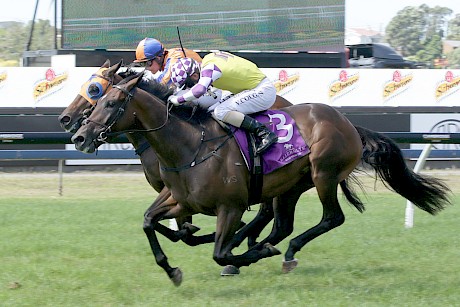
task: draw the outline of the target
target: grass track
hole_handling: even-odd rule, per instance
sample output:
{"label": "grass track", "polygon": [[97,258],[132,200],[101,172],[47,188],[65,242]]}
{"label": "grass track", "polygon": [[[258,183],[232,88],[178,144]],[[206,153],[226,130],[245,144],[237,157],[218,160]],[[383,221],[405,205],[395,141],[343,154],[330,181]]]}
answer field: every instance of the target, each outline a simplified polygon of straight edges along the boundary
{"label": "grass track", "polygon": [[[276,306],[457,306],[460,301],[460,273],[459,205],[460,173],[435,174],[445,179],[454,192],[454,205],[435,217],[415,209],[415,228],[408,230],[404,228],[405,200],[379,185],[375,189],[372,180],[365,179],[367,196],[362,196],[368,209],[362,215],[342,201],[347,220],[344,225],[314,240],[296,255],[300,262],[298,267],[288,275],[281,274],[281,256],[265,259],[249,267],[242,268],[240,276],[225,278],[219,276],[220,268],[212,259],[212,245],[189,247],[181,243],[172,243],[160,237],[164,250],[173,266],[180,266],[184,274],[183,284],[178,288],[174,287],[162,270],[156,265],[141,227],[144,212],[156,194],[147,184],[142,173],[76,174],[65,174],[63,196],[58,196],[58,174],[0,174],[0,306]],[[304,193],[297,207],[294,236],[317,223],[322,215],[316,192]],[[202,227],[201,233],[214,231],[215,217],[196,216],[194,222]],[[249,221],[259,208],[245,214],[244,220]],[[285,252],[289,240],[286,240],[277,246]],[[244,252],[244,246],[234,252]]]}

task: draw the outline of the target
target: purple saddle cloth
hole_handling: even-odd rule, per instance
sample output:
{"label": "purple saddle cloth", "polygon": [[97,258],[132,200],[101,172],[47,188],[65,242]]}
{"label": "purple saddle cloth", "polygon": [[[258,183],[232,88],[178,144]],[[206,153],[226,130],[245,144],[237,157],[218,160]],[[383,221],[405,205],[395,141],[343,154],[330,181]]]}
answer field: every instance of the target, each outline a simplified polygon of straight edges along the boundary
{"label": "purple saddle cloth", "polygon": [[[305,142],[298,129],[292,117],[285,112],[278,110],[268,110],[251,116],[266,126],[278,135],[278,141],[266,150],[262,155],[262,160],[263,174],[267,174],[272,172],[281,167],[285,166],[293,161],[310,153],[310,149]],[[246,136],[246,132],[242,129],[235,128],[234,135],[246,162],[249,171],[252,169],[252,162],[249,155],[248,140]]]}

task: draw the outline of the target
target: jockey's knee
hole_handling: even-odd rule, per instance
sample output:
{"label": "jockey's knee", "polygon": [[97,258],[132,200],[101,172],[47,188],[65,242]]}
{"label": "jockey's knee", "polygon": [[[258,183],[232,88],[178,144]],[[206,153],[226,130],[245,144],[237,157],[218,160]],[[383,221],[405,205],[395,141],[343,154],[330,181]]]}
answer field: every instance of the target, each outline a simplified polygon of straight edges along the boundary
{"label": "jockey's knee", "polygon": [[214,117],[218,119],[219,120],[223,121],[225,116],[229,111],[227,108],[224,108],[220,105],[213,110]]}

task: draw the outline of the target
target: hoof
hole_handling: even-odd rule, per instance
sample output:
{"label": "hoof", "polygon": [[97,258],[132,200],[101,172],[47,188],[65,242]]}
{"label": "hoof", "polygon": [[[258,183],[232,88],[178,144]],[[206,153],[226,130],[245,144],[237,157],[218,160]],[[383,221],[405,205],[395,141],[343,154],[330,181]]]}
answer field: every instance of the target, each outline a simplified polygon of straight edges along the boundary
{"label": "hoof", "polygon": [[281,251],[269,243],[265,243],[264,246],[264,248],[268,249],[273,256],[276,255],[280,255],[281,253]]}
{"label": "hoof", "polygon": [[183,228],[188,230],[190,234],[193,234],[199,231],[200,229],[201,228],[197,226],[187,222],[186,222],[183,224]]}
{"label": "hoof", "polygon": [[238,267],[232,265],[229,265],[225,266],[221,273],[221,276],[230,276],[239,275],[240,273],[240,271]]}
{"label": "hoof", "polygon": [[297,265],[298,263],[298,259],[295,258],[295,259],[288,261],[283,260],[282,268],[282,272],[284,273],[288,273],[294,269]]}
{"label": "hoof", "polygon": [[173,283],[176,287],[180,286],[182,281],[182,271],[178,268],[174,268],[172,274],[171,273],[170,278]]}

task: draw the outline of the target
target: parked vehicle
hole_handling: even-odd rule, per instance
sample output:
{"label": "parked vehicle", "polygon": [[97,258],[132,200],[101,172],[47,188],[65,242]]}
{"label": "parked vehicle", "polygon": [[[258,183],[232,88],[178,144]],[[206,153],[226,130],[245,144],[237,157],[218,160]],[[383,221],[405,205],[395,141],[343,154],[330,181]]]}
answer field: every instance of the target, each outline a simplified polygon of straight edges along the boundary
{"label": "parked vehicle", "polygon": [[345,46],[349,49],[349,64],[350,68],[394,68],[407,69],[420,68],[420,66],[417,62],[405,60],[399,53],[390,46],[382,43],[372,43],[368,44],[363,44],[349,45]]}

